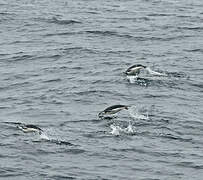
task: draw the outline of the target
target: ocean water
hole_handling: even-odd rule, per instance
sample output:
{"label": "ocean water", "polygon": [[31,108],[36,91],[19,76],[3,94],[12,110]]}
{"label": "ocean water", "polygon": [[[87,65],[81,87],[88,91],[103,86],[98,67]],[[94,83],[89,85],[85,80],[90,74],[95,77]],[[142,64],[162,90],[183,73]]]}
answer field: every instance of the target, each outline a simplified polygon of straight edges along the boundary
{"label": "ocean water", "polygon": [[[172,180],[183,179],[202,180],[203,174],[203,30],[203,0],[197,0],[102,0],[68,0],[0,0],[0,132],[0,178],[12,180],[44,179],[49,180],[71,179],[90,180]],[[129,111],[120,111],[113,119],[101,119],[97,116],[99,112],[114,104],[132,105]],[[132,64],[142,64],[147,66],[151,73],[147,75],[144,71],[137,77],[127,77],[122,73]],[[33,124],[39,126],[44,132],[40,136],[36,133],[24,133],[17,128],[17,123]],[[155,73],[165,74],[163,76]]]}

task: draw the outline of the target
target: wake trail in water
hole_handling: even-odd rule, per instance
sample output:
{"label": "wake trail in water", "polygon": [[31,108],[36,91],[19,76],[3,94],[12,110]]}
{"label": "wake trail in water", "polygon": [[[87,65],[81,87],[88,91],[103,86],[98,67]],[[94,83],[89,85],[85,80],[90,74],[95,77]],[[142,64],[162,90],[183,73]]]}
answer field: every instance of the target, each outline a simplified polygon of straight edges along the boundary
{"label": "wake trail in water", "polygon": [[50,139],[46,133],[42,132],[40,135],[39,133],[40,139],[45,140],[51,141],[50,140]]}
{"label": "wake trail in water", "polygon": [[149,73],[150,74],[156,76],[168,76],[164,73],[161,73],[153,70],[149,67],[146,68],[146,69]]}
{"label": "wake trail in water", "polygon": [[57,144],[58,145],[64,145],[75,146],[75,145],[67,141],[64,141],[57,138],[53,138],[48,135],[47,133],[43,132],[39,134],[40,139],[46,141]]}
{"label": "wake trail in water", "polygon": [[128,110],[129,113],[132,118],[136,120],[139,119],[145,120],[149,120],[148,113],[147,114],[147,115],[140,114],[137,109],[136,106],[131,106]]}

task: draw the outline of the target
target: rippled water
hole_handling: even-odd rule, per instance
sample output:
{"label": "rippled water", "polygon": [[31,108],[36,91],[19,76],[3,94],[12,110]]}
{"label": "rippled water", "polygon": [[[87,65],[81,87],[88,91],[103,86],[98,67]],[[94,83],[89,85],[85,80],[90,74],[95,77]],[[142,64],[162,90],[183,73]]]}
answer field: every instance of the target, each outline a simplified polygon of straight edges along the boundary
{"label": "rippled water", "polygon": [[[80,0],[70,1],[40,0],[0,0],[0,111],[1,115],[0,132],[0,176],[4,179],[110,179],[137,179],[141,180],[170,179],[202,179],[203,173],[203,110],[203,83],[203,0],[188,1],[172,0],[120,0],[110,1],[88,0],[84,1]],[[142,64],[157,72],[166,73],[166,77],[140,77],[131,81],[122,73],[132,64]],[[109,120],[100,120],[97,115],[100,111],[113,104],[125,104],[133,106],[133,110],[119,113],[116,118]],[[37,125],[46,132],[42,135],[21,132],[16,126],[18,122]]]}

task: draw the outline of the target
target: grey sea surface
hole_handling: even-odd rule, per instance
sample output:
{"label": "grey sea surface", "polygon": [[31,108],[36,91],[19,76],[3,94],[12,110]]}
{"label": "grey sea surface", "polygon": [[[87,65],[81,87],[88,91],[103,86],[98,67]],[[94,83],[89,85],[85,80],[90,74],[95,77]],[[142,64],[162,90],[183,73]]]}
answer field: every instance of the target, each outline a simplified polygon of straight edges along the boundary
{"label": "grey sea surface", "polygon": [[[203,0],[197,0],[81,0],[0,0],[0,137],[0,179],[16,180],[41,179],[51,180],[70,179],[93,180],[175,180],[179,179],[188,180],[203,180]],[[167,76],[144,78],[140,77],[131,81],[122,73],[130,66],[136,64],[141,64],[145,65],[154,71],[163,73]],[[107,107],[116,104],[132,105],[132,110],[119,112],[114,119],[101,119],[96,115]],[[24,133],[17,128],[17,123],[34,124],[44,130],[43,136],[36,133]]]}

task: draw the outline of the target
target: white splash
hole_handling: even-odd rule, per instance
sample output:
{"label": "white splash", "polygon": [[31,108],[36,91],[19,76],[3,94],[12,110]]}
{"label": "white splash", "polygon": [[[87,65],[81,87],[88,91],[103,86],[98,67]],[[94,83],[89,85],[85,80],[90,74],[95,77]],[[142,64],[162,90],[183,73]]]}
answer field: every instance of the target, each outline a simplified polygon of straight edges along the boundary
{"label": "white splash", "polygon": [[110,133],[116,136],[119,136],[121,132],[122,133],[127,134],[132,134],[136,131],[133,130],[133,127],[129,121],[129,124],[127,128],[121,128],[120,126],[112,125],[110,127],[112,130]]}
{"label": "white splash", "polygon": [[131,106],[128,110],[129,113],[131,117],[133,117],[135,119],[139,119],[148,120],[149,118],[147,113],[147,115],[139,114],[137,110],[136,106]]}
{"label": "white splash", "polygon": [[120,135],[120,132],[118,132],[122,130],[119,126],[111,125],[110,127],[112,130],[110,133],[117,136]]}
{"label": "white splash", "polygon": [[138,76],[127,76],[127,80],[128,79],[130,83],[135,83],[137,80]]}
{"label": "white splash", "polygon": [[125,128],[125,131],[128,133],[134,133],[133,127],[129,121],[129,124],[127,128]]}
{"label": "white splash", "polygon": [[166,74],[157,72],[152,70],[150,67],[147,67],[146,69],[149,73],[150,74],[156,76],[168,76]]}
{"label": "white splash", "polygon": [[44,140],[48,140],[49,142],[50,139],[47,135],[47,134],[43,132],[40,134],[40,138]]}

